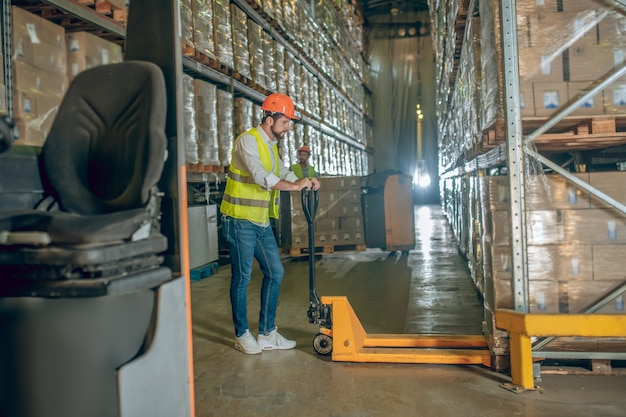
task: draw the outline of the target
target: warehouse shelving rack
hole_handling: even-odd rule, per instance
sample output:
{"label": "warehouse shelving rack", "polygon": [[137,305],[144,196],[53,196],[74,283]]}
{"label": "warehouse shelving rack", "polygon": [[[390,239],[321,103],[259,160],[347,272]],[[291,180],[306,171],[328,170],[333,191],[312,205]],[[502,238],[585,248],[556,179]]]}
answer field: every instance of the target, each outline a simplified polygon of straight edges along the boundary
{"label": "warehouse shelving rack", "polygon": [[[119,43],[123,42],[125,35],[125,30],[124,26],[110,18],[74,0],[41,0],[40,3],[53,6],[72,17],[81,20],[92,31],[98,35]],[[344,99],[348,106],[366,122],[364,113],[330,78],[319,70],[287,40],[264,18],[244,0],[232,0],[231,2],[246,12],[249,18],[256,22],[301,63],[312,74],[334,91],[338,92]],[[196,61],[189,57],[182,57],[183,67],[184,72],[194,77],[216,84],[219,88],[226,89],[237,96],[244,97],[260,104],[264,99],[264,95],[230,76]],[[11,0],[2,0],[2,12],[3,58],[8,116],[12,117],[12,81],[11,58]],[[303,114],[300,121],[311,126],[322,133],[361,151],[371,154],[371,148],[318,119]],[[34,3],[28,3],[30,7]]]}
{"label": "warehouse shelving rack", "polygon": [[[526,314],[530,311],[527,243],[528,239],[525,215],[525,169],[528,163],[538,163],[550,169],[578,187],[607,204],[626,216],[626,206],[598,189],[584,182],[538,151],[532,145],[535,140],[557,124],[588,99],[626,74],[626,64],[619,67],[596,82],[593,87],[562,108],[555,114],[546,120],[530,134],[523,134],[521,111],[518,97],[520,97],[519,62],[517,39],[516,0],[500,0],[500,28],[504,81],[503,85],[504,115],[504,142],[484,152],[469,152],[460,161],[445,168],[440,175],[442,180],[462,177],[481,176],[491,169],[506,166],[509,181],[510,199],[510,221],[512,256],[511,270],[513,275],[512,286],[514,309],[517,313]],[[555,337],[544,337],[532,347],[532,359],[587,359],[626,360],[626,352],[570,352],[543,350]],[[456,21],[456,45],[455,62],[460,58],[460,46],[463,41],[469,1],[462,1]],[[626,282],[607,294],[600,300],[585,309],[584,314],[590,314],[596,312],[626,290]],[[460,70],[457,62],[450,78],[451,86],[457,77],[456,72]],[[520,366],[520,359],[511,357],[512,365]],[[626,6],[626,0],[614,0],[617,5]],[[521,391],[531,388],[527,385],[522,389],[515,387]],[[549,323],[559,323],[557,318]],[[523,366],[532,366],[531,362]],[[597,332],[589,335],[598,336]]]}

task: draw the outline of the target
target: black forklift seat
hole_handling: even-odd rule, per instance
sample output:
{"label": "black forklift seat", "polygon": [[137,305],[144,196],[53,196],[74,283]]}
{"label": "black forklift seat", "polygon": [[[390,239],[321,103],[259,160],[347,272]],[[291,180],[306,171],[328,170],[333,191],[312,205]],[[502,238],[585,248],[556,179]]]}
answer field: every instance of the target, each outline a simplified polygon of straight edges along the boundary
{"label": "black forklift seat", "polygon": [[92,68],[79,74],[72,82],[59,108],[57,116],[42,150],[41,176],[48,195],[44,202],[51,210],[32,209],[0,213],[0,274],[5,279],[55,279],[94,278],[117,275],[158,266],[163,260],[155,255],[166,250],[168,241],[159,231],[160,199],[157,184],[163,171],[167,150],[165,128],[167,107],[165,81],[161,70],[156,64],[140,61],[129,61]]}

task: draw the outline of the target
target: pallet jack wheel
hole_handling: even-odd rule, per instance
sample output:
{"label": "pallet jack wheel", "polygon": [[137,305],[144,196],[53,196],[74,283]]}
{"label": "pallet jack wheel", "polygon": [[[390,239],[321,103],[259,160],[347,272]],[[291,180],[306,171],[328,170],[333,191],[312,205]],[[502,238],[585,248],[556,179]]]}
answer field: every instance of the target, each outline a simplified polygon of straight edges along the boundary
{"label": "pallet jack wheel", "polygon": [[332,350],[332,337],[322,333],[318,333],[313,341],[313,345],[314,349],[318,354],[327,356],[331,354]]}

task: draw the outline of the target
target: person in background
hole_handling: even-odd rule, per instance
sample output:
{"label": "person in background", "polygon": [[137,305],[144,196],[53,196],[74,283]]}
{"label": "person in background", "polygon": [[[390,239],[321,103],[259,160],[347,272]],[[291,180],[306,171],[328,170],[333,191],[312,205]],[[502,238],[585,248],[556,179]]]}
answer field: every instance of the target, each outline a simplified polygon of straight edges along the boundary
{"label": "person in background", "polygon": [[309,157],[311,152],[309,146],[303,145],[298,151],[298,163],[292,165],[290,168],[298,178],[311,178],[316,177],[316,173],[314,167],[308,164]]}
{"label": "person in background", "polygon": [[[296,342],[286,338],[279,333],[275,324],[276,312],[280,288],[284,273],[276,239],[270,224],[270,218],[278,218],[279,208],[278,204],[279,190],[298,191],[304,189],[318,190],[320,185],[317,179],[298,179],[284,164],[278,154],[277,141],[283,138],[290,129],[293,120],[297,120],[293,102],[287,95],[275,93],[268,96],[261,106],[263,112],[261,124],[240,135],[233,143],[232,160],[221,206],[223,234],[228,245],[231,261],[231,277],[230,296],[235,334],[235,348],[247,354],[258,354],[265,350],[295,348]],[[250,332],[247,317],[247,289],[251,279],[252,267],[255,257],[259,263],[263,276],[260,298],[260,310],[257,340]]]}

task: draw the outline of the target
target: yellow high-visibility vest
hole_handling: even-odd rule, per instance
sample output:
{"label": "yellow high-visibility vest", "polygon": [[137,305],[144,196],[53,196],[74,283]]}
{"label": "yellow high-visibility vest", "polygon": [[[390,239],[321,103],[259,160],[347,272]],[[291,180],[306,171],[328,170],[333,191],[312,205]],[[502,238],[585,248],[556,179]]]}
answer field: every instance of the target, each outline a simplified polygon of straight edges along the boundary
{"label": "yellow high-visibility vest", "polygon": [[[301,165],[298,163],[291,165],[291,171],[300,179],[304,178],[305,176],[302,169]],[[309,165],[307,167],[307,173],[306,177],[308,178],[312,178],[316,176],[315,170],[314,170],[313,166]]]}
{"label": "yellow high-visibility vest", "polygon": [[[269,217],[278,219],[279,215],[279,194],[277,190],[267,190],[255,183],[250,173],[232,163],[230,167],[225,189],[220,208],[221,213],[234,218],[247,220],[259,223],[269,223]],[[235,143],[242,135],[251,134],[256,138],[261,162],[268,171],[274,171],[275,175],[279,176],[279,158],[277,146],[273,144],[272,148],[275,163],[272,168],[272,159],[267,145],[255,127],[236,138]]]}

